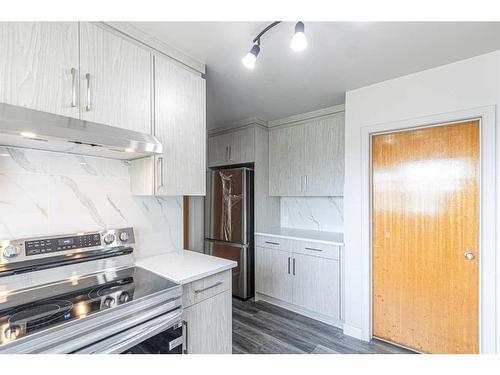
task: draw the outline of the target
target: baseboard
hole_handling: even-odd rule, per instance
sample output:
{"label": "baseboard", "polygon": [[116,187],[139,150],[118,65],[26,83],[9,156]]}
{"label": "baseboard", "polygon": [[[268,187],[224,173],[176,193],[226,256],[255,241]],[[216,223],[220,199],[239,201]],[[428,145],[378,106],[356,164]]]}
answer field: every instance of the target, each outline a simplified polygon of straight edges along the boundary
{"label": "baseboard", "polygon": [[266,302],[283,308],[294,312],[325,323],[334,326],[338,328],[343,329],[343,321],[321,314],[308,310],[278,299],[259,293],[255,293],[255,301],[261,300]]}
{"label": "baseboard", "polygon": [[365,341],[371,341],[365,337],[361,328],[355,327],[346,323],[344,323],[343,330],[345,335],[346,335]]}

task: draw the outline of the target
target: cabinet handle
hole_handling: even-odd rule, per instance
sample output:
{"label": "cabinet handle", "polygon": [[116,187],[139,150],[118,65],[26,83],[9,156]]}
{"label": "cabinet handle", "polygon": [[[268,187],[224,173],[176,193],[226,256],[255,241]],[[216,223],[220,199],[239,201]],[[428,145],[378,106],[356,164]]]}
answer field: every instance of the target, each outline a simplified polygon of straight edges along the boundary
{"label": "cabinet handle", "polygon": [[302,194],[303,188],[302,182],[303,176],[300,176],[300,186],[299,190]]}
{"label": "cabinet handle", "polygon": [[281,243],[269,241],[265,241],[265,243],[274,245],[278,245]]}
{"label": "cabinet handle", "polygon": [[324,250],[320,249],[313,248],[307,247],[304,248],[307,250],[309,250],[314,251],[321,252]]}
{"label": "cabinet handle", "polygon": [[290,274],[290,259],[292,258],[288,257],[288,274]]}
{"label": "cabinet handle", "polygon": [[182,324],[185,328],[184,347],[183,354],[188,354],[188,322],[184,320],[183,319]]}
{"label": "cabinet handle", "polygon": [[307,175],[305,175],[304,178],[305,184],[304,182],[305,188],[305,192],[308,192],[308,184]]}
{"label": "cabinet handle", "polygon": [[77,72],[75,68],[71,68],[72,82],[72,94],[71,92],[72,98],[71,103],[71,107],[76,107],[77,105],[77,93],[76,89],[77,83]]}
{"label": "cabinet handle", "polygon": [[86,73],[85,77],[87,84],[87,98],[86,111],[90,111],[92,110],[91,95],[91,78],[90,73]]}
{"label": "cabinet handle", "polygon": [[295,258],[293,258],[293,274],[295,277]]}
{"label": "cabinet handle", "polygon": [[228,146],[226,146],[225,151],[225,160],[228,161],[229,161],[229,150]]}
{"label": "cabinet handle", "polygon": [[205,288],[196,290],[195,289],[194,293],[200,293],[213,288],[218,286],[222,284],[222,283],[223,282],[219,281],[214,284]]}
{"label": "cabinet handle", "polygon": [[232,159],[232,148],[233,147],[229,146],[229,161],[233,160]]}
{"label": "cabinet handle", "polygon": [[159,183],[158,188],[163,187],[163,157],[158,157],[158,159],[157,164],[160,177],[160,179]]}

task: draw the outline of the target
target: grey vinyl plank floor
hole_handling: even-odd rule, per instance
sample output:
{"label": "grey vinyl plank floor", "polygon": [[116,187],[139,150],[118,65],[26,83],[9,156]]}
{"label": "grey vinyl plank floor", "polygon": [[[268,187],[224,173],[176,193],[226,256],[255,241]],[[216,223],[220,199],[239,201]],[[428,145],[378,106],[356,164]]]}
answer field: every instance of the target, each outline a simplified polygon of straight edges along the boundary
{"label": "grey vinyl plank floor", "polygon": [[326,324],[262,301],[255,302],[253,299],[245,301],[233,298],[233,354],[413,354],[414,352],[377,340],[366,342],[344,335],[341,329]]}

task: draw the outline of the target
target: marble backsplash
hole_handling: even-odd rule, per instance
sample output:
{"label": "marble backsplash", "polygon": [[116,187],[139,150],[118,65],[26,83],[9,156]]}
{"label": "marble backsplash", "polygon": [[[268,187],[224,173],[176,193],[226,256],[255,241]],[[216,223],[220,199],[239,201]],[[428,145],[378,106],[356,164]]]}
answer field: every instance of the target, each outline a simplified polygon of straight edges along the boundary
{"label": "marble backsplash", "polygon": [[343,197],[281,197],[281,227],[287,227],[301,229],[325,231],[338,232],[343,232]]}
{"label": "marble backsplash", "polygon": [[130,189],[129,163],[125,161],[24,149],[0,147],[0,239],[7,239],[69,233],[77,231],[88,231],[108,228],[130,226],[134,227],[136,238],[136,258],[182,249],[183,237],[182,197],[140,197],[132,196]]}

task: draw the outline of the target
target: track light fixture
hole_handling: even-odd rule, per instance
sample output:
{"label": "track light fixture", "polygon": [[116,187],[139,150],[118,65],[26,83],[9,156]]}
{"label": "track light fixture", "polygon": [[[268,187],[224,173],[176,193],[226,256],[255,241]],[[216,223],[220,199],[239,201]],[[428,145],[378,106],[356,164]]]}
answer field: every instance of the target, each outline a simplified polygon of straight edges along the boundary
{"label": "track light fixture", "polygon": [[[272,28],[282,22],[280,21],[275,21],[262,30],[252,41],[254,44],[249,52],[245,56],[242,60],[243,65],[248,69],[252,69],[255,67],[256,59],[260,52],[260,40],[263,35]],[[295,25],[295,32],[292,38],[291,43],[291,48],[295,51],[300,51],[304,50],[307,46],[307,40],[304,31],[304,23],[300,21]]]}

